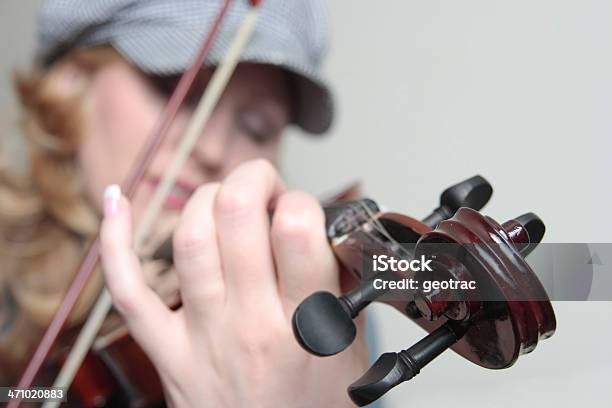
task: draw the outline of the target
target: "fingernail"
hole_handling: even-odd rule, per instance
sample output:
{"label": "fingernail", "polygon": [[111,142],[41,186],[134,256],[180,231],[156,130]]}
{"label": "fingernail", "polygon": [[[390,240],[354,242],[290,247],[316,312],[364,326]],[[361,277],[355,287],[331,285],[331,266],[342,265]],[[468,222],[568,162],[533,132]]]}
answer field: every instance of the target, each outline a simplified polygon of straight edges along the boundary
{"label": "fingernail", "polygon": [[104,215],[108,216],[116,214],[118,211],[118,206],[121,195],[121,189],[119,185],[113,184],[115,185],[110,185],[105,189],[104,194],[103,205]]}

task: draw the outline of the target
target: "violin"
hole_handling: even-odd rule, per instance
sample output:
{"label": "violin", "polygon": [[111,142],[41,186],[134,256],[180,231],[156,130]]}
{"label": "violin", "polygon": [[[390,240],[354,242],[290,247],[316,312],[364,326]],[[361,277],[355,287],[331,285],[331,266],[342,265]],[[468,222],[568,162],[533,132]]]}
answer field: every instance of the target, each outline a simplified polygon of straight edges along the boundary
{"label": "violin", "polygon": [[[524,260],[542,238],[546,227],[536,214],[528,213],[501,224],[478,212],[492,195],[492,186],[482,176],[475,176],[448,188],[441,194],[439,207],[421,221],[397,213],[381,212],[375,202],[369,199],[347,200],[355,195],[355,190],[340,195],[324,206],[328,240],[341,266],[360,281],[355,288],[339,297],[327,292],[315,292],[299,305],[293,316],[293,327],[296,339],[306,351],[321,357],[334,355],[348,347],[356,336],[356,327],[352,320],[374,300],[388,304],[430,333],[405,351],[383,354],[365,374],[348,387],[349,396],[359,407],[371,403],[399,384],[410,379],[435,358],[449,348],[471,362],[490,369],[508,368],[523,354],[533,351],[539,340],[550,337],[555,332],[555,315],[546,293],[537,277]],[[131,407],[150,407],[164,404],[161,383],[152,364],[116,316],[112,316],[103,335],[99,336],[73,384],[73,394],[78,394],[82,406],[95,407],[123,401]],[[388,291],[375,290],[372,282],[384,275],[393,280],[416,278],[422,282],[424,275],[388,271],[374,273],[367,260],[372,253],[383,254],[405,260],[415,259],[424,255],[435,258],[434,269],[437,280],[475,281],[479,291],[462,297],[459,291],[431,291],[415,290],[391,297]],[[151,255],[153,259],[172,264],[172,240],[168,239]],[[96,386],[88,372],[107,379]],[[180,298],[174,297],[172,307],[180,307]],[[108,371],[103,377],[101,369]]]}
{"label": "violin", "polygon": [[[538,217],[529,213],[501,224],[479,213],[492,194],[492,187],[481,177],[477,176],[444,190],[438,208],[421,221],[396,213],[382,212],[374,201],[345,195],[324,207],[329,242],[341,266],[360,282],[356,287],[340,297],[324,292],[314,293],[300,304],[292,319],[296,339],[305,350],[319,356],[335,355],[349,346],[357,333],[352,319],[372,301],[386,302],[430,333],[407,350],[383,354],[370,370],[347,389],[355,404],[365,405],[379,398],[395,386],[410,379],[442,352],[450,348],[468,360],[483,367],[496,369],[510,367],[521,354],[532,351],[539,340],[553,335],[556,325],[554,313],[545,291],[525,259],[544,234],[544,225]],[[80,332],[61,332],[66,320],[86,282],[99,262],[99,243],[95,240],[79,265],[72,284],[18,384],[19,389],[32,385],[42,367],[50,363],[62,368],[53,386],[68,387],[77,406],[91,407],[114,406],[147,407],[164,405],[162,387],[152,364],[131,337],[117,315],[107,316],[112,307],[110,296],[104,289]],[[135,234],[135,248],[139,250],[153,223],[182,163],[188,155],[230,76],[255,24],[260,2],[251,0],[252,6],[222,62],[218,66],[195,110],[182,141]],[[163,141],[213,43],[230,2],[225,0],[191,67],[182,76],[155,129],[135,163],[122,188],[128,198],[133,196],[158,147]],[[374,291],[372,281],[383,277],[388,281],[407,279],[425,282],[429,277],[410,272],[377,274],[370,268],[369,255],[384,254],[408,261],[424,256],[430,256],[437,280],[475,281],[478,289],[467,293],[455,291]],[[172,264],[171,245],[167,242],[154,253],[154,259]],[[172,308],[180,308],[180,297],[170,296],[167,303]],[[55,343],[61,333],[71,348]],[[7,406],[16,407],[20,402],[13,401]]]}

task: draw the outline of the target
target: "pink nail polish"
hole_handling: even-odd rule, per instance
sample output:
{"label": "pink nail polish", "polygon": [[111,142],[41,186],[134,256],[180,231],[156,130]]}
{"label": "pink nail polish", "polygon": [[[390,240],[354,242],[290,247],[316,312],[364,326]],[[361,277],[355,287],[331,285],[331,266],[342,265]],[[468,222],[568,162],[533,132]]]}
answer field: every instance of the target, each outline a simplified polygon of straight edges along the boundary
{"label": "pink nail polish", "polygon": [[105,217],[106,216],[115,215],[118,211],[118,207],[119,201],[121,197],[121,189],[119,185],[114,184],[107,187],[104,192],[103,207]]}

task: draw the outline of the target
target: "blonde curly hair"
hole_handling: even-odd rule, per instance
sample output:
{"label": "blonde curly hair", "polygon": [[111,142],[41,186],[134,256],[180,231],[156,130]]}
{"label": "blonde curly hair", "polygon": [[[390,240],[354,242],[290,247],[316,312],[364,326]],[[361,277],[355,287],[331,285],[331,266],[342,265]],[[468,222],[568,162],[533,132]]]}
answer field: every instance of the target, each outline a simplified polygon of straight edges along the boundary
{"label": "blonde curly hair", "polygon": [[[19,155],[6,148],[1,148],[0,165],[0,363],[3,367],[22,365],[22,360],[30,353],[59,304],[86,247],[97,232],[99,216],[85,198],[82,175],[77,158],[78,147],[83,136],[83,98],[87,85],[86,80],[74,93],[68,94],[62,86],[63,65],[76,64],[87,74],[120,57],[110,46],[75,50],[46,69],[36,66],[27,73],[16,73],[14,77],[15,89],[22,108],[19,133],[3,135],[3,144],[21,147],[25,154]],[[102,284],[102,278],[99,271],[91,280],[71,316],[69,325],[80,321],[89,308]]]}

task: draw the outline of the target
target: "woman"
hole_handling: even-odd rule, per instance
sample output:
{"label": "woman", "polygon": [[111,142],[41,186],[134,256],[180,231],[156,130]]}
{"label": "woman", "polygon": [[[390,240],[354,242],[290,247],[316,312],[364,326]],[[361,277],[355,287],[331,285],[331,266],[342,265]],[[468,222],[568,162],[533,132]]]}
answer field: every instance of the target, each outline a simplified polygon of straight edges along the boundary
{"label": "woman", "polygon": [[[3,302],[0,335],[2,365],[13,370],[2,382],[13,383],[57,306],[88,241],[95,236],[100,217],[105,277],[116,308],[126,320],[131,333],[153,362],[162,381],[168,404],[177,406],[265,406],[351,406],[344,388],[366,369],[367,354],[364,340],[360,337],[348,351],[330,359],[318,359],[304,352],[293,338],[290,318],[298,302],[315,290],[341,291],[339,269],[326,241],[322,211],[316,199],[305,192],[288,191],[274,167],[285,126],[294,123],[315,134],[327,130],[331,119],[330,95],[316,73],[324,47],[324,16],[320,2],[266,0],[251,43],[169,196],[154,235],[163,236],[169,224],[174,231],[175,268],[183,307],[173,312],[145,283],[143,267],[131,249],[131,234],[168,163],[194,106],[184,107],[145,178],[145,183],[130,204],[116,185],[124,179],[135,156],[144,143],[181,72],[188,64],[221,3],[183,0],[170,2],[129,0],[83,2],[54,0],[46,3],[41,14],[39,62],[30,73],[17,76],[16,87],[23,106],[28,163],[21,175],[17,163],[5,165],[1,174],[0,217]],[[225,21],[209,63],[218,62],[247,5],[236,0]],[[68,322],[72,327],[83,321],[103,280],[100,274],[91,281]],[[200,95],[211,73],[207,68],[199,76],[193,101]],[[271,222],[267,212],[274,210]]]}

